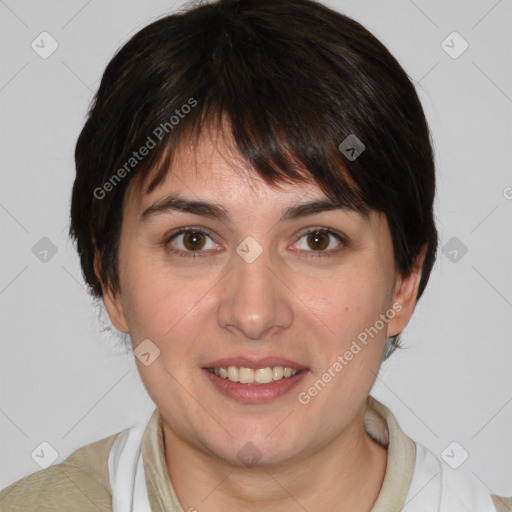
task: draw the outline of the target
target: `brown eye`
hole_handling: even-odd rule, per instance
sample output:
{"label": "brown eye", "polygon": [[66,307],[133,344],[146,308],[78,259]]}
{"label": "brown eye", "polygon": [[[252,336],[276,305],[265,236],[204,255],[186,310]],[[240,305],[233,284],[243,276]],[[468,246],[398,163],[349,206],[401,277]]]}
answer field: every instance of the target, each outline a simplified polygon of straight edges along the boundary
{"label": "brown eye", "polygon": [[166,238],[165,245],[170,252],[179,256],[188,257],[206,257],[209,252],[218,250],[218,246],[207,232],[196,228],[183,228]]}
{"label": "brown eye", "polygon": [[307,238],[307,241],[311,248],[318,250],[323,250],[328,246],[330,241],[328,236],[326,232],[320,231],[315,231],[317,232],[310,233]]}
{"label": "brown eye", "polygon": [[307,258],[312,257],[326,257],[333,256],[343,250],[347,244],[344,236],[326,228],[317,227],[304,232],[300,235],[298,240],[295,244],[302,256]]}
{"label": "brown eye", "polygon": [[192,251],[196,250],[200,250],[204,247],[205,243],[205,238],[203,233],[195,231],[189,231],[183,234],[183,244],[185,248]]}

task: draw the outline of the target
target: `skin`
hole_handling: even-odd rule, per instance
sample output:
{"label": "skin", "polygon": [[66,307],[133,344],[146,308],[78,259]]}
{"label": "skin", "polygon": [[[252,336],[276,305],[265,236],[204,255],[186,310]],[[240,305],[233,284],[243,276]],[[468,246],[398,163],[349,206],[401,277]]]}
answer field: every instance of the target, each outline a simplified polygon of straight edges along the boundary
{"label": "skin", "polygon": [[[270,187],[235,154],[228,136],[203,136],[196,148],[181,146],[163,183],[148,195],[132,181],[125,197],[119,254],[120,291],[114,293],[107,284],[103,287],[106,308],[115,327],[131,335],[134,348],[146,338],[157,345],[161,353],[149,367],[136,360],[143,383],[162,415],[167,470],[184,511],[193,507],[200,511],[243,510],[333,510],[370,511],[380,492],[386,469],[387,449],[374,442],[364,431],[364,413],[368,396],[379,369],[386,337],[402,332],[414,309],[424,250],[410,276],[397,276],[389,227],[384,214],[372,211],[367,218],[356,212],[339,209],[280,223],[281,211],[294,203],[326,197],[315,184],[298,184]],[[242,356],[279,356],[304,364],[309,370],[296,389],[268,404],[245,404],[221,394],[200,369],[217,358]],[[350,346],[359,333],[371,326],[398,301],[402,309],[306,406],[298,402],[297,394],[308,389]],[[220,203],[231,217],[226,222],[188,213],[168,212],[141,222],[141,212],[172,192],[189,199]],[[202,228],[209,233],[200,238],[203,258],[180,257],[170,249],[194,254],[189,233],[167,241],[173,232],[182,227]],[[306,258],[321,252],[302,230],[320,227],[344,234],[346,245],[332,235],[324,235],[322,252],[331,256]],[[248,235],[257,240],[264,252],[250,265],[235,250]],[[262,456],[254,467],[244,467],[236,453],[250,441]]]}

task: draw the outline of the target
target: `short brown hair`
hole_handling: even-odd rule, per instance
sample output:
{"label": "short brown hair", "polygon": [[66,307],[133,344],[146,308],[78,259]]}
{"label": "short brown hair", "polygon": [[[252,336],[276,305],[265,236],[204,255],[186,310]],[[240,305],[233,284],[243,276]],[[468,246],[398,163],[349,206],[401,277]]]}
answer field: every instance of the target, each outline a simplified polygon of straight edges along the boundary
{"label": "short brown hair", "polygon": [[[85,281],[94,297],[102,297],[101,281],[118,290],[117,256],[125,191],[131,180],[159,170],[149,189],[163,179],[178,143],[192,136],[198,137],[204,127],[228,119],[237,150],[267,183],[314,181],[330,199],[356,210],[374,209],[385,213],[389,222],[397,270],[404,276],[410,272],[422,246],[428,244],[418,291],[419,299],[428,281],[437,249],[437,232],[433,215],[435,168],[428,126],[415,88],[403,69],[382,43],[359,23],[312,0],[218,0],[163,17],[135,34],[117,53],[107,66],[76,146],[76,177],[72,193],[70,236],[75,240]],[[340,150],[340,145],[350,136],[364,145],[364,151],[356,158]],[[127,164],[151,137],[156,146],[144,158]],[[100,276],[94,272],[94,254],[101,254]]]}

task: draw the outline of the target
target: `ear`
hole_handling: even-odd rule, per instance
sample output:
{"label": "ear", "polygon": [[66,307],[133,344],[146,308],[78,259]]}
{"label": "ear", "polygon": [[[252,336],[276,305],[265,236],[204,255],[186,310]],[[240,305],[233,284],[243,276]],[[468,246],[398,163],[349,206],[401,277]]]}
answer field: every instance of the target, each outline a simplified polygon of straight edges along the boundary
{"label": "ear", "polygon": [[103,293],[103,300],[110,319],[115,328],[122,332],[129,332],[129,328],[128,328],[121,299],[121,294],[118,292],[114,292],[108,284],[104,284],[100,279],[101,257],[100,253],[96,252],[94,260],[94,269],[97,277],[101,284]]}
{"label": "ear", "polygon": [[395,285],[393,297],[393,308],[397,313],[390,321],[388,325],[388,336],[395,336],[401,333],[408,323],[411,317],[415,307],[416,301],[423,263],[425,258],[427,247],[426,243],[421,249],[408,276],[398,276]]}

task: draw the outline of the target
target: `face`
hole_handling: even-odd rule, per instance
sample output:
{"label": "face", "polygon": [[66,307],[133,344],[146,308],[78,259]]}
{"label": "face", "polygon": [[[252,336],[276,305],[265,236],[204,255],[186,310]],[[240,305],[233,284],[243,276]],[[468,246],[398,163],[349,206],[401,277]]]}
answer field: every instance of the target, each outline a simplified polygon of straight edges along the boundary
{"label": "face", "polygon": [[[260,464],[276,464],[307,457],[339,439],[360,435],[366,399],[378,372],[386,337],[400,332],[412,314],[420,270],[416,269],[406,279],[396,275],[390,231],[384,214],[373,212],[366,216],[343,208],[308,213],[291,207],[327,198],[315,184],[299,184],[270,187],[243,163],[230,157],[222,138],[204,137],[194,150],[180,149],[164,182],[148,195],[131,182],[125,199],[119,253],[120,291],[115,294],[105,287],[104,300],[112,321],[118,329],[130,332],[135,351],[146,355],[136,360],[142,380],[164,419],[164,431],[204,453],[238,465],[248,458]],[[207,203],[211,207],[180,209],[187,201]]]}

